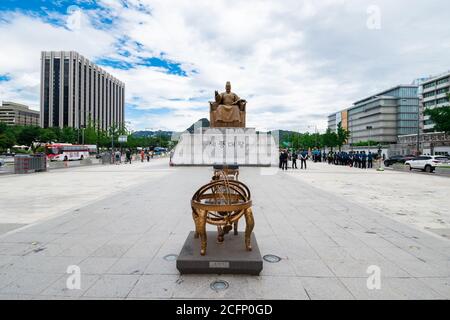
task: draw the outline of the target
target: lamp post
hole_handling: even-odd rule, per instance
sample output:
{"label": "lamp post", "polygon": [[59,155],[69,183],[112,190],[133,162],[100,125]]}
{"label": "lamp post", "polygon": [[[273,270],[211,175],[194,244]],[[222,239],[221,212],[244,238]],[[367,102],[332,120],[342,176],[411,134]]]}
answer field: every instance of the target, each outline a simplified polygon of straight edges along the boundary
{"label": "lamp post", "polygon": [[85,125],[81,126],[82,132],[82,145],[84,145],[84,140],[85,142],[84,135],[85,126],[83,126]]}
{"label": "lamp post", "polygon": [[[419,102],[417,117],[418,117],[417,128],[417,139],[416,144],[417,142],[417,147],[416,156],[419,156],[420,154],[420,115],[421,105],[420,107],[421,102]],[[421,101],[422,101],[421,97],[420,100]]]}
{"label": "lamp post", "polygon": [[[351,117],[350,120],[350,142],[351,152],[353,152],[353,117]],[[349,116],[350,118],[350,115]]]}
{"label": "lamp post", "polygon": [[378,145],[378,166],[377,171],[384,171],[384,165],[382,155],[382,147],[380,142]]}
{"label": "lamp post", "polygon": [[366,128],[369,132],[368,147],[368,154],[370,151],[370,144],[371,134],[371,130],[374,128],[371,126],[367,126]]}
{"label": "lamp post", "polygon": [[318,132],[317,125],[311,125],[307,126],[308,129],[313,128],[314,128],[315,141],[315,145],[316,149],[318,147],[318,143],[317,138]]}
{"label": "lamp post", "polygon": [[114,131],[113,127],[110,128],[111,132],[111,152],[113,152],[114,146]]}

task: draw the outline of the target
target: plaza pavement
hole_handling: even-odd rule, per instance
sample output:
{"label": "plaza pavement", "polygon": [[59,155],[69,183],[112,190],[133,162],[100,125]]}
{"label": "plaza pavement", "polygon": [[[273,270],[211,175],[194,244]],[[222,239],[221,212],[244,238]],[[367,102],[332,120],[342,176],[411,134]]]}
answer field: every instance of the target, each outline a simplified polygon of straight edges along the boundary
{"label": "plaza pavement", "polygon": [[[336,190],[336,184],[346,190],[345,179],[364,179],[375,173],[346,168],[328,167],[323,164],[311,164],[311,171],[281,172],[275,175],[262,175],[258,168],[241,168],[240,179],[250,187],[254,204],[255,232],[262,254],[275,254],[283,259],[278,263],[265,263],[260,277],[227,275],[179,276],[174,262],[162,259],[169,254],[178,254],[193,224],[190,209],[190,199],[194,191],[210,179],[213,170],[209,168],[168,168],[167,158],[150,163],[75,169],[12,178],[0,177],[1,206],[7,203],[4,192],[14,200],[8,210],[26,225],[0,236],[0,299],[206,299],[450,299],[450,240],[403,220],[395,220],[388,216],[389,204],[380,212],[360,194],[357,199]],[[68,265],[78,265],[81,270],[81,290],[66,289]],[[367,268],[374,265],[381,269],[381,290],[367,289]],[[399,181],[405,186],[413,175],[396,176],[392,173],[382,174],[376,184],[390,185]],[[209,284],[217,279],[226,280],[230,286],[224,291],[212,291]],[[62,196],[59,188],[73,190],[73,198]],[[392,197],[394,211],[406,200]],[[78,188],[67,187],[62,181],[71,179],[77,182]],[[122,186],[116,189],[112,188],[113,181],[124,179]],[[0,219],[15,223],[3,210]],[[442,180],[425,180],[432,187]],[[96,184],[85,191],[86,180]],[[16,195],[19,191],[24,195],[22,205]],[[27,219],[25,210],[33,212],[32,219]],[[37,213],[44,204],[49,212]],[[42,192],[43,180],[47,181],[46,191]],[[26,202],[26,195],[33,197],[33,202]],[[26,188],[15,185],[27,181]],[[325,176],[335,180],[328,185]],[[413,188],[407,191],[418,197]],[[8,193],[8,188],[14,188],[15,192]],[[52,176],[58,183],[52,184]]]}

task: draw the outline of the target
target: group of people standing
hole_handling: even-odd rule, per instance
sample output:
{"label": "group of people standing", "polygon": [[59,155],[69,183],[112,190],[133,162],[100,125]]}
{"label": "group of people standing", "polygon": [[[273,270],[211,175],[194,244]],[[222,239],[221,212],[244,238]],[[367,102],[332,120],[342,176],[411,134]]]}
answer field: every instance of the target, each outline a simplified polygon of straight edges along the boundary
{"label": "group of people standing", "polygon": [[332,164],[336,165],[347,166],[364,169],[368,169],[373,168],[373,161],[377,159],[377,154],[375,154],[370,151],[367,153],[364,151],[339,152],[330,152],[326,156],[328,164]]}
{"label": "group of people standing", "polygon": [[[326,162],[331,165],[337,165],[355,167],[353,168],[369,169],[373,168],[373,162],[378,159],[378,154],[370,151],[367,153],[364,151],[360,151],[342,152],[344,151],[335,152],[331,151],[327,153],[323,150],[323,154],[320,150],[313,150],[311,153],[311,157],[314,162]],[[288,162],[291,161],[291,169],[298,169],[297,164],[297,160],[301,160],[301,169],[307,169],[307,164],[306,162],[310,156],[307,150],[303,150],[291,152],[285,149],[286,150],[281,150],[279,157],[279,168],[283,170],[288,170]]]}
{"label": "group of people standing", "polygon": [[304,151],[290,152],[287,150],[283,150],[280,152],[279,161],[279,168],[283,170],[288,170],[288,161],[292,161],[292,165],[291,168],[294,169],[298,169],[297,164],[297,160],[300,160],[301,164],[301,169],[305,169],[306,171],[307,166],[306,162],[309,156],[307,151]]}

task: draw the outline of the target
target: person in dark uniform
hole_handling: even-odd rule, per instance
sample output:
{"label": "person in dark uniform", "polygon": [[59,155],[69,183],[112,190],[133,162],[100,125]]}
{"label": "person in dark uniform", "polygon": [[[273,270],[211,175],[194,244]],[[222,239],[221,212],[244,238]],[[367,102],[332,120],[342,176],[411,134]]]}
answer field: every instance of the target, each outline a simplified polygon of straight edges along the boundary
{"label": "person in dark uniform", "polygon": [[362,169],[366,169],[367,167],[367,155],[364,150],[362,153]]}
{"label": "person in dark uniform", "polygon": [[292,157],[292,169],[298,169],[297,164],[297,160],[298,156],[296,152],[294,151],[292,154],[291,159]]}
{"label": "person in dark uniform", "polygon": [[287,170],[288,164],[288,154],[286,150],[284,150],[281,155],[281,158],[282,170]]}
{"label": "person in dark uniform", "polygon": [[368,159],[368,168],[371,168],[369,169],[373,168],[373,155],[369,150]]}
{"label": "person in dark uniform", "polygon": [[308,157],[308,155],[306,151],[303,151],[300,156],[301,164],[301,169],[303,169],[303,166],[306,171],[307,167],[306,161]]}
{"label": "person in dark uniform", "polygon": [[279,168],[282,169],[283,159],[283,151],[281,151],[279,155]]}

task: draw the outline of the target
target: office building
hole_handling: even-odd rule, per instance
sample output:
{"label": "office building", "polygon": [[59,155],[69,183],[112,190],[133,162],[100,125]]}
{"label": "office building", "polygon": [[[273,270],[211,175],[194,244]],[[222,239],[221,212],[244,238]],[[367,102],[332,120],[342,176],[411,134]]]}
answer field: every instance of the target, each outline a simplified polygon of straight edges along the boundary
{"label": "office building", "polygon": [[336,113],[334,113],[328,116],[328,126],[332,131],[337,132],[337,130],[340,123],[341,127],[347,130],[349,129],[348,126],[348,112],[347,110],[343,110]]}
{"label": "office building", "polygon": [[41,63],[41,126],[45,128],[50,127],[66,127],[81,128],[86,127],[90,124],[101,130],[107,130],[111,127],[122,127],[124,123],[125,84],[120,81],[75,51],[65,52],[53,52],[42,52]]}
{"label": "office building", "polygon": [[[432,78],[422,83],[422,88],[423,102],[424,110],[438,108],[449,104],[448,94],[450,89],[450,70],[448,72]],[[434,132],[434,123],[425,114],[423,121],[424,128],[424,132]]]}
{"label": "office building", "polygon": [[12,102],[3,102],[0,108],[0,122],[3,122],[9,125],[35,126],[40,126],[40,115],[39,111],[30,110],[29,107],[25,105]]}
{"label": "office building", "polygon": [[418,85],[401,85],[370,96],[356,102],[352,106],[346,110],[338,112],[335,116],[331,115],[328,118],[329,128],[334,130],[340,121],[343,128],[348,128],[350,135],[349,144],[361,142],[372,141],[383,144],[396,143],[398,136],[417,133],[419,129],[419,116],[420,110],[419,106]]}

